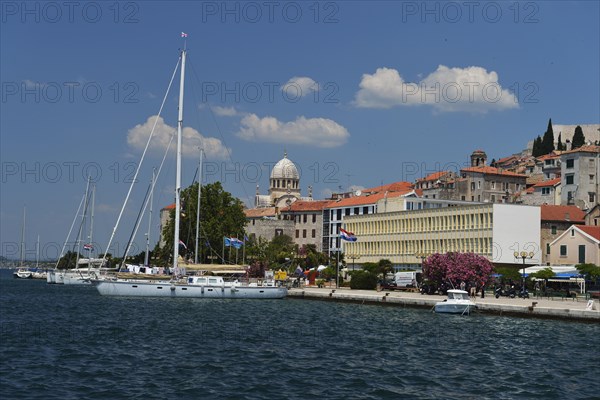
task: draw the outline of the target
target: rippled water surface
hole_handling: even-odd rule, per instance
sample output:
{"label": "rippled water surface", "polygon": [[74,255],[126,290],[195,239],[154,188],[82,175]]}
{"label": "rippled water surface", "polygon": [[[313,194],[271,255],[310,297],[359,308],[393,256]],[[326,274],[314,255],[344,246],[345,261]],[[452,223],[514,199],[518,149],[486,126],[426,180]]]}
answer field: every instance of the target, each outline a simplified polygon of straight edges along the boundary
{"label": "rippled water surface", "polygon": [[600,324],[478,315],[466,317],[434,314],[426,310],[288,299],[263,301],[229,300],[112,298],[100,296],[93,287],[58,286],[30,280],[14,280],[7,271],[0,271],[0,398],[7,399],[176,399],[224,398],[229,399],[383,398],[436,399],[534,398],[539,399],[600,399]]}

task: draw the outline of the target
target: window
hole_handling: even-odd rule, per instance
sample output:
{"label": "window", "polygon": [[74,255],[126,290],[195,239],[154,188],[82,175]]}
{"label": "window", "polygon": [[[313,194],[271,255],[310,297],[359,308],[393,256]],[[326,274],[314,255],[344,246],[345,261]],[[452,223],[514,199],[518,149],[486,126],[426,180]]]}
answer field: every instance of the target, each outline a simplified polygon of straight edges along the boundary
{"label": "window", "polygon": [[566,168],[574,168],[574,159],[567,159],[566,162]]}
{"label": "window", "polygon": [[349,216],[350,214],[350,208],[347,208],[343,211],[345,211],[344,214],[345,216]]}
{"label": "window", "polygon": [[461,195],[461,201],[465,201],[466,199],[467,198],[463,195],[462,197]]}
{"label": "window", "polygon": [[471,201],[474,201],[474,196],[471,196]]}
{"label": "window", "polygon": [[550,193],[550,188],[548,187],[543,187],[541,193],[543,195],[549,195]]}
{"label": "window", "polygon": [[495,195],[491,195],[491,199],[490,197],[491,202],[496,202],[496,197]]}
{"label": "window", "polygon": [[565,245],[560,245],[560,256],[562,257],[566,257],[567,255],[567,246]]}
{"label": "window", "polygon": [[283,234],[283,229],[275,229],[275,236],[282,236]]}
{"label": "window", "polygon": [[314,229],[312,229],[312,238],[315,238],[316,236],[316,230]]}
{"label": "window", "polygon": [[359,215],[359,207],[355,207],[354,210],[354,215]]}
{"label": "window", "polygon": [[299,238],[299,231],[297,228],[295,232],[295,237],[298,238]]}
{"label": "window", "polygon": [[568,185],[572,185],[574,182],[574,174],[569,174],[565,176],[566,180],[566,184]]}
{"label": "window", "polygon": [[312,217],[312,223],[316,223],[317,218],[317,214],[313,214]]}
{"label": "window", "polygon": [[496,189],[496,183],[497,182],[493,181],[491,183],[491,189]]}
{"label": "window", "polygon": [[594,202],[595,204],[596,193],[594,192],[588,192],[589,198],[589,202],[593,204]]}
{"label": "window", "polygon": [[551,233],[552,235],[556,235],[557,233],[557,226],[553,225],[551,227]]}
{"label": "window", "polygon": [[572,191],[568,191],[567,196],[567,202],[568,204],[572,204],[573,200],[573,193]]}
{"label": "window", "polygon": [[368,214],[368,207],[363,207],[363,214]]}
{"label": "window", "polygon": [[475,182],[471,182],[471,190],[475,190]]}
{"label": "window", "polygon": [[303,228],[302,237],[305,238],[306,238],[306,233],[307,233],[305,228],[304,230]]}
{"label": "window", "polygon": [[303,216],[303,223],[307,223],[307,216],[305,213]]}
{"label": "window", "polygon": [[477,197],[477,201],[480,202],[481,200],[481,195],[478,195]]}
{"label": "window", "polygon": [[573,229],[571,229],[571,237],[574,237],[575,235],[575,230]]}
{"label": "window", "polygon": [[342,218],[342,211],[343,210],[339,209],[337,211],[337,220],[341,220]]}
{"label": "window", "polygon": [[546,246],[546,254],[549,255],[550,255],[550,243],[547,243]]}

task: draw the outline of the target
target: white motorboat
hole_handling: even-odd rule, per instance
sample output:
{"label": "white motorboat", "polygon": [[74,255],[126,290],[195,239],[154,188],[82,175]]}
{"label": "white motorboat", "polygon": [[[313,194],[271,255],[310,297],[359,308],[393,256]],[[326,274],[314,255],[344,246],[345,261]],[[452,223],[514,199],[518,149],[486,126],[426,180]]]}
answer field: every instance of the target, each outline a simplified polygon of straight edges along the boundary
{"label": "white motorboat", "polygon": [[471,300],[467,292],[463,290],[453,289],[448,290],[448,298],[440,302],[436,303],[434,309],[436,313],[466,314],[469,314],[476,309],[476,304]]}
{"label": "white motorboat", "polygon": [[32,271],[31,271],[26,268],[19,268],[13,273],[13,277],[15,278],[22,279],[30,279],[34,276],[33,275]]}

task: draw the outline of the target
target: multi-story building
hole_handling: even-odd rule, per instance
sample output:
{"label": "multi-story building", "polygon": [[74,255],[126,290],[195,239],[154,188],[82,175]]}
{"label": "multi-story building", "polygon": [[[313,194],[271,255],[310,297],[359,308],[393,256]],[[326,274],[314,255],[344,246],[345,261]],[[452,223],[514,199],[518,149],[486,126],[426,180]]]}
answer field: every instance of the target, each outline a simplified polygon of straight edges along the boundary
{"label": "multi-story building", "polygon": [[541,261],[540,240],[540,208],[533,206],[491,203],[477,204],[444,204],[440,201],[438,207],[386,212],[378,208],[377,214],[349,216],[344,220],[346,229],[353,232],[357,238],[357,242],[347,242],[345,251],[357,255],[361,263],[368,262],[376,262],[382,259],[389,259],[395,266],[413,268],[419,267],[423,257],[433,253],[460,252],[471,252],[484,256],[496,264],[521,264],[523,260],[514,258],[514,251],[534,252],[534,257],[526,262],[530,264],[537,264]]}
{"label": "multi-story building", "polygon": [[585,224],[585,213],[575,206],[547,205],[541,205],[541,235],[542,263],[546,264],[550,263],[550,255],[551,251],[550,244],[566,230],[574,224],[581,225]]}
{"label": "multi-story building", "polygon": [[246,216],[247,222],[245,229],[247,236],[253,240],[255,240],[262,237],[263,239],[270,240],[277,236],[286,235],[293,237],[294,231],[294,221],[286,216],[280,214],[279,210],[275,207],[265,207],[263,208],[256,208],[244,210]]}
{"label": "multi-story building", "polygon": [[323,223],[323,210],[330,202],[330,200],[310,201],[304,201],[300,200],[293,203],[289,206],[281,210],[281,214],[283,218],[293,222],[295,231],[292,237],[300,249],[307,245],[315,245],[317,251],[322,251]]}
{"label": "multi-story building", "polygon": [[561,185],[562,189],[561,204],[566,205],[575,205],[582,209],[587,210],[593,208],[598,202],[600,166],[600,146],[588,145],[572,150],[563,152],[560,156],[561,164]]}
{"label": "multi-story building", "polygon": [[497,168],[483,165],[484,166],[474,166],[461,169],[461,175],[462,179],[457,181],[458,199],[464,201],[488,202],[495,203],[499,202],[506,203],[511,203],[515,202],[519,193],[526,188],[526,175],[501,170]]}
{"label": "multi-story building", "polygon": [[565,231],[550,244],[551,253],[549,258],[551,265],[569,265],[585,263],[590,263],[600,265],[600,226],[595,226],[573,225]]}
{"label": "multi-story building", "polygon": [[527,189],[521,196],[520,200],[523,204],[532,205],[561,205],[561,181],[560,177],[554,179],[540,182]]}
{"label": "multi-story building", "polygon": [[423,178],[416,180],[415,187],[416,190],[422,190],[422,197],[434,199],[449,199],[453,197],[452,194],[455,188],[455,183],[457,176],[453,171],[440,171],[431,174]]}

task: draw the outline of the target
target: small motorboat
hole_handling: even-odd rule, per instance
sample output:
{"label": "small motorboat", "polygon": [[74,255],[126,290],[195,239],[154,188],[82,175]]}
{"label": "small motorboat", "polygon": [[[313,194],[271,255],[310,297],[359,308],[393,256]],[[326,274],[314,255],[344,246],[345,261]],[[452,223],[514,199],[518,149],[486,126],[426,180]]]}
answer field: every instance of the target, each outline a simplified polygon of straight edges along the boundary
{"label": "small motorboat", "polygon": [[434,309],[436,313],[468,314],[469,314],[476,308],[476,304],[471,300],[467,292],[463,290],[453,289],[448,290],[448,298],[443,301],[436,303]]}

